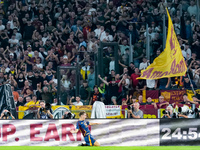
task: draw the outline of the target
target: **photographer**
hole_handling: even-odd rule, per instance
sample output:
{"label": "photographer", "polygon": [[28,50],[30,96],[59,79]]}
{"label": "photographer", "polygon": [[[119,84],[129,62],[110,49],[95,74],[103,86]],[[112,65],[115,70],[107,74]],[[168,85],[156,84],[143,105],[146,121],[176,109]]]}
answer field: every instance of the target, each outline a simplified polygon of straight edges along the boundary
{"label": "photographer", "polygon": [[43,100],[41,101],[40,101],[39,105],[40,103],[40,108],[38,109],[37,116],[38,119],[53,119],[53,115],[51,114],[50,109],[51,109],[50,106],[46,106],[45,100],[44,102]]}
{"label": "photographer", "polygon": [[178,113],[178,118],[195,118],[195,114],[193,110],[192,110],[187,106],[182,106],[184,107],[179,107],[178,109],[179,115]]}
{"label": "photographer", "polygon": [[75,117],[76,115],[70,112],[66,111],[62,117],[62,119],[75,119]]}
{"label": "photographer", "polygon": [[2,113],[0,117],[0,119],[15,119],[15,118],[9,111],[5,109]]}
{"label": "photographer", "polygon": [[143,118],[143,112],[139,109],[140,105],[138,102],[135,102],[133,105],[133,110],[130,106],[130,109],[128,111],[128,118]]}
{"label": "photographer", "polygon": [[173,107],[171,106],[167,106],[166,110],[163,111],[163,115],[162,118],[172,118],[173,117],[173,113],[172,110],[173,112]]}
{"label": "photographer", "polygon": [[182,114],[178,114],[178,117],[181,118],[190,118],[186,115]]}

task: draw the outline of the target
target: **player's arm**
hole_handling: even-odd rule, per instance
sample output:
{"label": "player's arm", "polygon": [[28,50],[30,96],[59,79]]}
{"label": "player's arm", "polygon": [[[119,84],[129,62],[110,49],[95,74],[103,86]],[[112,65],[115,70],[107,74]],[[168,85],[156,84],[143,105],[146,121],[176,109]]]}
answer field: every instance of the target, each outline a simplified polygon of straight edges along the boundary
{"label": "player's arm", "polygon": [[75,130],[71,130],[69,131],[73,134],[74,133],[76,133],[80,130],[76,129]]}
{"label": "player's arm", "polygon": [[98,125],[102,123],[100,123],[89,123],[89,125]]}

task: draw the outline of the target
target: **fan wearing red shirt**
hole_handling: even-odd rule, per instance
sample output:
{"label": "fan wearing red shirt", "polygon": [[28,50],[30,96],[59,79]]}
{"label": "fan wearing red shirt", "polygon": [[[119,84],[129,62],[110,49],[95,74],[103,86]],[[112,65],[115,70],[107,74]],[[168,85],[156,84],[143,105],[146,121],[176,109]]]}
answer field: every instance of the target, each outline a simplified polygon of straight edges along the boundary
{"label": "fan wearing red shirt", "polygon": [[132,74],[130,78],[131,79],[133,88],[137,88],[136,87],[138,84],[138,79],[136,79],[140,76],[139,73],[139,69],[137,68],[135,68],[135,73]]}
{"label": "fan wearing red shirt", "polygon": [[158,108],[167,108],[165,107],[170,104],[168,103],[170,102],[164,101],[164,98],[161,94],[161,96],[159,96],[159,101],[160,102],[156,103]]}

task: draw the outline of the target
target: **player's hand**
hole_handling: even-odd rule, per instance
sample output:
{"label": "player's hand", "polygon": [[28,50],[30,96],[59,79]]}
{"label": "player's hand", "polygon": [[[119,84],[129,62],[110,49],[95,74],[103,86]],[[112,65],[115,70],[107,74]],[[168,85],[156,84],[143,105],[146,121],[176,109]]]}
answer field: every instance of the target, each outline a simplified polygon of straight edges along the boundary
{"label": "player's hand", "polygon": [[70,131],[73,135],[74,131],[74,130],[70,130]]}

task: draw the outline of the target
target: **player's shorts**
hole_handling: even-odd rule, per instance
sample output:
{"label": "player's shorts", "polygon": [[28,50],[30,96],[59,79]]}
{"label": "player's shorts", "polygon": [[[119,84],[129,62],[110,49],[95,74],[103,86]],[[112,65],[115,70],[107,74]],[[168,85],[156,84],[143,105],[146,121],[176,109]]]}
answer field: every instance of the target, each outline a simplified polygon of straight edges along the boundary
{"label": "player's shorts", "polygon": [[88,146],[93,146],[96,140],[95,140],[91,134],[89,134],[84,137],[85,141]]}

